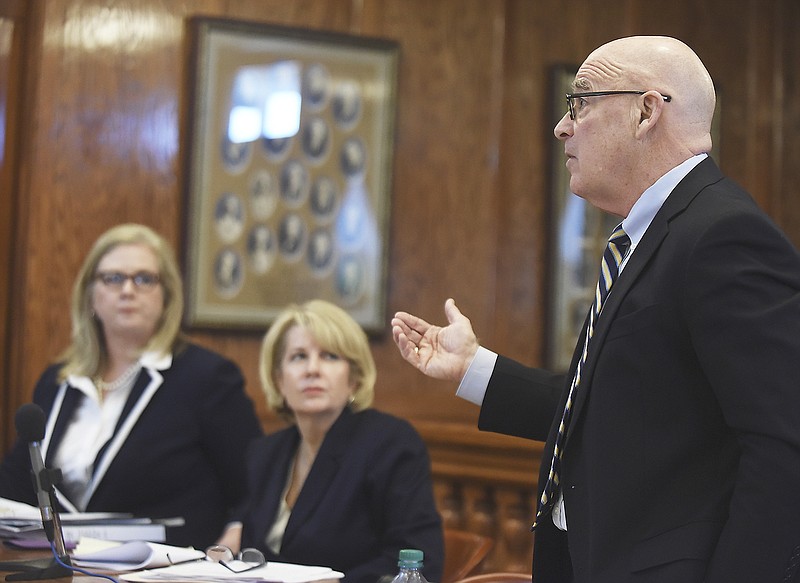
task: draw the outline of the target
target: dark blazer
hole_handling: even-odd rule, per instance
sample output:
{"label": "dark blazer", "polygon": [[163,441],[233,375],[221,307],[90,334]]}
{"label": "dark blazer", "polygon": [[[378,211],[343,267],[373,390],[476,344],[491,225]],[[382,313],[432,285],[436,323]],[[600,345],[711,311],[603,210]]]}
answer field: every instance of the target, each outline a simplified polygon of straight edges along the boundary
{"label": "dark blazer", "polygon": [[[644,235],[612,291],[596,326],[568,434],[561,470],[569,534],[557,530],[548,515],[535,530],[534,582],[563,583],[573,580],[580,583],[755,583],[795,581],[800,541],[800,257],[794,247],[746,193],[723,176],[710,158],[700,163],[674,189]],[[480,414],[480,428],[546,441],[539,481],[540,489],[546,482],[556,428],[582,342],[582,334],[569,373],[562,378],[499,358]]]}
{"label": "dark blazer", "polygon": [[[204,348],[189,344],[175,354],[171,366],[163,370],[145,367],[141,370],[110,441],[101,451],[95,466],[94,487],[86,511],[127,512],[146,517],[184,517],[186,526],[168,528],[168,543],[204,549],[220,536],[233,508],[241,501],[245,486],[245,451],[250,442],[263,434],[251,401],[244,392],[241,372],[234,363]],[[47,467],[53,467],[52,458],[76,407],[84,395],[77,389],[56,381],[59,365],[48,367],[37,384],[33,399],[48,415],[48,430],[42,445]],[[30,476],[30,461],[27,445],[18,441],[0,467],[0,496],[36,504]]]}
{"label": "dark blazer", "polygon": [[353,414],[347,407],[328,432],[291,513],[278,556],[265,547],[265,539],[274,522],[300,436],[296,427],[292,426],[255,441],[248,454],[248,497],[239,514],[243,523],[242,546],[259,548],[265,552],[267,559],[303,564],[329,566],[344,573],[347,583],[375,583],[381,576],[397,574],[398,551],[406,547],[424,551],[424,575],[432,582],[441,579],[444,552],[442,526],[433,496],[428,453],[423,441],[408,422],[372,409]]}

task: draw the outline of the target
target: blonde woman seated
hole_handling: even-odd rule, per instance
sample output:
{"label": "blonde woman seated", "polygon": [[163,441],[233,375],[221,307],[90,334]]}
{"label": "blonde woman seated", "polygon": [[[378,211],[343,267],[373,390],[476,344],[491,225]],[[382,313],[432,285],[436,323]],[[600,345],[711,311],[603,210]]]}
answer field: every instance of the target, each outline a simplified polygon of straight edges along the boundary
{"label": "blonde woman seated", "polygon": [[[183,306],[183,286],[173,251],[164,238],[143,224],[122,224],[107,231],[93,244],[78,274],[72,290],[72,339],[66,351],[42,373],[31,398],[47,415],[46,433],[41,447],[47,466],[62,469],[63,477],[56,490],[62,511],[124,512],[148,518],[184,517],[185,525],[168,529],[168,543],[203,548],[219,536],[229,519],[229,512],[240,504],[245,490],[245,450],[250,441],[263,434],[251,400],[245,393],[243,375],[235,363],[214,352],[187,341],[180,329]],[[27,444],[19,439],[0,465],[0,496],[37,505]]]}
{"label": "blonde woman seated", "polygon": [[267,332],[261,349],[260,375],[268,406],[293,424],[289,427],[255,441],[247,451],[248,496],[236,514],[241,523],[231,525],[219,542],[237,552],[242,547],[259,548],[268,560],[328,566],[345,573],[347,583],[375,583],[380,577],[396,573],[399,549],[416,548],[425,551],[424,575],[431,581],[441,580],[443,553],[442,523],[433,498],[429,457],[423,441],[408,422],[370,408],[377,373],[365,332],[345,311],[326,301],[316,300],[286,308]]}

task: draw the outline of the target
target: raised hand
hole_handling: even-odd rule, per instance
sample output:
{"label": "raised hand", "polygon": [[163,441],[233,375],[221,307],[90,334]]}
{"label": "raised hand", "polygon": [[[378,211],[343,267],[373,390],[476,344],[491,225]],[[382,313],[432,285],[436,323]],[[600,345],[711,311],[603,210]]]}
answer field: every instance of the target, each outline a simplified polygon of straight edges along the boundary
{"label": "raised hand", "polygon": [[445,327],[434,326],[420,318],[404,312],[397,312],[391,321],[393,338],[398,347],[403,358],[413,366],[429,377],[445,380],[460,381],[466,372],[478,348],[479,344],[469,319],[460,312],[452,298],[445,301],[445,311],[449,324]]}

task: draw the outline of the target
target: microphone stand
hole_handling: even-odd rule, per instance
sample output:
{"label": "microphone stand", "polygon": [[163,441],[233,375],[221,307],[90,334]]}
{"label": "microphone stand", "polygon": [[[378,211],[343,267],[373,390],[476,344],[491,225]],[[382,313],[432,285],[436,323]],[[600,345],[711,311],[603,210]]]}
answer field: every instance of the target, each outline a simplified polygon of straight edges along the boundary
{"label": "microphone stand", "polygon": [[47,490],[53,515],[49,521],[43,515],[43,528],[49,541],[52,545],[58,558],[64,565],[60,564],[55,557],[51,558],[15,561],[6,561],[0,562],[0,568],[6,570],[19,571],[6,575],[5,581],[25,581],[44,580],[68,577],[72,577],[73,571],[68,567],[71,563],[66,547],[59,513],[57,509],[54,491],[54,487],[61,479],[61,470],[43,467],[40,472],[39,479],[43,489]]}

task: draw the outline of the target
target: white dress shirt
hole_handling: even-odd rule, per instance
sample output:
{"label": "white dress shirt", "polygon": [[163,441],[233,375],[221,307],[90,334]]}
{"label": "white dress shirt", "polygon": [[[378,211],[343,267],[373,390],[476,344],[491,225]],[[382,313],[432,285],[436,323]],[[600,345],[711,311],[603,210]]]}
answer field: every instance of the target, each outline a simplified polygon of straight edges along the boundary
{"label": "white dress shirt", "polygon": [[[117,390],[107,392],[101,402],[98,390],[93,380],[85,376],[70,375],[59,389],[53,409],[48,417],[46,434],[43,443],[43,450],[46,454],[67,388],[72,387],[83,393],[85,397],[77,407],[54,454],[54,465],[62,470],[62,480],[56,491],[59,501],[69,512],[84,512],[93,492],[114,456],[121,446],[139,415],[161,383],[162,378],[158,371],[170,368],[172,361],[172,354],[163,355],[153,352],[144,352],[139,360],[139,366],[149,373],[150,381],[147,388],[116,434],[115,430],[126,402],[139,374]],[[95,467],[97,455],[108,444],[107,450],[100,467]]]}

